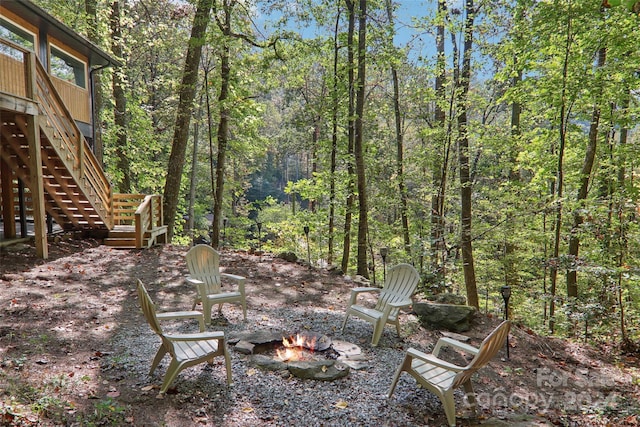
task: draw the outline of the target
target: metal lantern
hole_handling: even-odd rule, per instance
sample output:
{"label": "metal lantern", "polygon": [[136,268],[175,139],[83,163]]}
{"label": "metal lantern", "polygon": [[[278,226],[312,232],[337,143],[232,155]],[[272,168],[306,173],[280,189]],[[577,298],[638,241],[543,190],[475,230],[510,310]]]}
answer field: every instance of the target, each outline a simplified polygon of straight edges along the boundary
{"label": "metal lantern", "polygon": [[387,257],[389,252],[388,247],[381,247],[380,250],[380,256],[382,257],[383,265],[383,278],[386,283],[386,263]]}

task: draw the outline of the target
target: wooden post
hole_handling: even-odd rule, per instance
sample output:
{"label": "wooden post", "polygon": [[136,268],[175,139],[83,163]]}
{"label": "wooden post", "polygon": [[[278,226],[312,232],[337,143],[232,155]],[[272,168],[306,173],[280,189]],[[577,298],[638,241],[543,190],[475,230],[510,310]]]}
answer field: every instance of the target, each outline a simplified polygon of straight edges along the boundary
{"label": "wooden post", "polygon": [[[37,112],[33,115],[26,115],[26,137],[29,149],[29,164],[31,187],[33,210],[36,252],[37,256],[44,259],[48,259],[47,235],[45,218],[46,212],[45,208],[42,158],[39,125]],[[27,92],[27,98],[35,100],[36,82],[36,64],[34,55],[28,51],[25,55],[25,80]]]}
{"label": "wooden post", "polygon": [[[2,194],[2,205],[1,209],[2,213],[2,219],[4,226],[4,239],[16,238],[15,205],[13,186],[13,175],[11,169],[7,163],[0,158],[0,194]],[[0,144],[0,150],[2,149]]]}

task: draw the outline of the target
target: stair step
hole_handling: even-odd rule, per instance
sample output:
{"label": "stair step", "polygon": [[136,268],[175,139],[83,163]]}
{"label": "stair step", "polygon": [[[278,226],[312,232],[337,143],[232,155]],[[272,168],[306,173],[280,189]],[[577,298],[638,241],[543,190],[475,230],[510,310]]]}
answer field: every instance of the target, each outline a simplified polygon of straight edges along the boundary
{"label": "stair step", "polygon": [[103,240],[103,244],[107,246],[119,248],[136,249],[136,243],[135,238],[112,238],[110,237]]}

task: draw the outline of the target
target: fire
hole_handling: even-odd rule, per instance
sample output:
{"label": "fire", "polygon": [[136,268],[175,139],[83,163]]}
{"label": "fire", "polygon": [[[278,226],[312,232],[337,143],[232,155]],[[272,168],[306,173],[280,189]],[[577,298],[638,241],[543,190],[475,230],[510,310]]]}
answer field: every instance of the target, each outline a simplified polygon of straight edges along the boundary
{"label": "fire", "polygon": [[297,333],[295,337],[291,336],[290,338],[283,337],[282,343],[285,349],[277,349],[277,355],[280,360],[285,361],[296,361],[304,359],[304,350],[306,349],[313,352],[316,347],[316,340],[315,336],[310,339]]}

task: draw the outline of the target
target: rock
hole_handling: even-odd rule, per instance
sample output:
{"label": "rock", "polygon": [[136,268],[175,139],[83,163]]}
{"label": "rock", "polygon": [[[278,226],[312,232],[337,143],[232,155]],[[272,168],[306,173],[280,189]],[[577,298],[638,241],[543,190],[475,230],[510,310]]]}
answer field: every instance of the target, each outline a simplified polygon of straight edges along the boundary
{"label": "rock", "polygon": [[296,262],[298,258],[297,259],[297,255],[293,252],[283,252],[278,255],[278,258],[282,259],[289,262]]}
{"label": "rock", "polygon": [[360,347],[352,343],[339,340],[333,341],[333,348],[339,355],[341,357],[345,359],[356,359],[362,357],[362,351]]}
{"label": "rock", "polygon": [[245,354],[252,354],[254,351],[255,345],[247,341],[241,340],[242,341],[238,341],[234,347],[234,350],[240,353]]}
{"label": "rock", "polygon": [[282,338],[289,335],[282,331],[256,330],[253,331],[244,331],[233,334],[227,339],[227,342],[232,345],[241,341],[245,341],[255,345],[267,344],[277,342],[282,342]]}
{"label": "rock", "polygon": [[414,310],[418,316],[422,325],[432,329],[444,329],[458,333],[468,331],[471,326],[470,324],[476,312],[475,308],[466,305],[444,304],[425,302],[419,302],[413,305]]}
{"label": "rock", "polygon": [[447,292],[443,293],[437,294],[428,299],[436,303],[445,304],[466,305],[466,299],[464,296],[452,293]]}
{"label": "rock", "polygon": [[331,360],[327,360],[325,361],[302,361],[290,362],[286,365],[293,376],[304,379],[309,379],[331,381],[347,376],[350,370],[349,366],[342,363]]}
{"label": "rock", "polygon": [[253,355],[248,359],[251,364],[265,370],[272,371],[278,371],[287,369],[287,363],[283,362],[271,357],[264,355]]}

